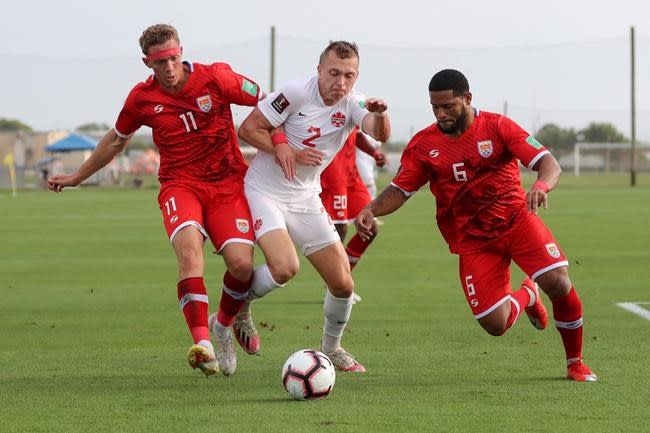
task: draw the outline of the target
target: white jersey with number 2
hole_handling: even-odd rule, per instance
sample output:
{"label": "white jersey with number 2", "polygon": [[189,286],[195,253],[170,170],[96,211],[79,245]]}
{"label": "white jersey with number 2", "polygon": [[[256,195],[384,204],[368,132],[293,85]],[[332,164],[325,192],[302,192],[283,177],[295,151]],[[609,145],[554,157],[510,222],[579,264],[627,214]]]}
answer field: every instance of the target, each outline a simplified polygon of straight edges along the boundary
{"label": "white jersey with number 2", "polygon": [[324,153],[322,165],[314,167],[296,164],[296,176],[290,181],[286,179],[281,168],[275,161],[274,154],[259,150],[251,163],[245,178],[246,186],[265,193],[279,201],[288,204],[301,202],[310,197],[321,192],[320,177],[321,173],[332,160],[356,125],[360,125],[364,117],[368,112],[365,108],[365,97],[354,89],[332,107],[325,105],[318,89],[318,80],[316,75],[309,79],[290,82],[278,92],[271,93],[263,100],[258,103],[258,108],[274,128],[282,124],[290,146],[298,150],[311,147]]}

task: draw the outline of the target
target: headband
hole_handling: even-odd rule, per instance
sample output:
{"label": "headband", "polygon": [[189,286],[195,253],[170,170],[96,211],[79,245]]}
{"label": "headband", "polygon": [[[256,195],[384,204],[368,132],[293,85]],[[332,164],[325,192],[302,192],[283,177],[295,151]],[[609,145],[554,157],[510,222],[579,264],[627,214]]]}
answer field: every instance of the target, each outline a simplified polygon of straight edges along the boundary
{"label": "headband", "polygon": [[146,61],[152,61],[160,59],[174,56],[178,55],[182,53],[182,47],[177,47],[164,50],[160,51],[150,54],[142,59]]}

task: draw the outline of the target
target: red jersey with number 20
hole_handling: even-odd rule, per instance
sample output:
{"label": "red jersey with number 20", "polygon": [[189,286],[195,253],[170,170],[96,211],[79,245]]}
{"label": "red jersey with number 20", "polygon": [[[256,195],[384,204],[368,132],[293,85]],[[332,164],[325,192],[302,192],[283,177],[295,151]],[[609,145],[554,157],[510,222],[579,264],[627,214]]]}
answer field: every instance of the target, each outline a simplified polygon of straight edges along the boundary
{"label": "red jersey with number 20", "polygon": [[474,122],[460,137],[449,137],[442,132],[435,123],[415,135],[406,147],[401,159],[401,167],[391,184],[410,196],[428,181],[431,192],[436,198],[436,217],[438,226],[452,253],[464,254],[481,250],[488,247],[510,228],[517,217],[527,211],[524,191],[521,185],[518,160],[531,169],[548,150],[512,120],[502,115],[477,110]]}
{"label": "red jersey with number 20", "polygon": [[247,167],[239,149],[237,137],[233,123],[230,104],[254,106],[258,101],[260,91],[258,85],[235,72],[225,63],[206,65],[186,62],[184,66],[189,66],[189,78],[179,93],[171,94],[162,89],[153,75],[132,89],[118,117],[115,127],[117,134],[122,137],[130,136],[143,124],[152,128],[154,142],[160,153],[161,161],[158,180],[162,183],[173,180],[194,180],[216,182],[223,186],[234,183],[241,184]]}

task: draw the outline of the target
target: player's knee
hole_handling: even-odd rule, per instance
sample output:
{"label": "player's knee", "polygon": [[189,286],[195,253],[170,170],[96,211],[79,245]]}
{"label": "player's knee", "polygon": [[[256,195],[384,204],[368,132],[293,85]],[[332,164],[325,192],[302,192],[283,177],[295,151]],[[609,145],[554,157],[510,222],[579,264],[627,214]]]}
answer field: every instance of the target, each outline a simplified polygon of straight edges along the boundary
{"label": "player's knee", "polygon": [[343,277],[336,281],[330,282],[328,285],[329,289],[333,296],[340,298],[348,298],[353,295],[355,285],[353,280],[349,274],[347,276]]}
{"label": "player's knee", "polygon": [[272,263],[268,263],[269,269],[272,276],[275,281],[279,284],[284,284],[290,280],[298,273],[299,269],[299,263],[297,259],[287,259],[278,262]]}
{"label": "player's knee", "polygon": [[489,335],[494,336],[501,336],[507,331],[508,327],[506,318],[508,317],[500,314],[500,309],[496,309],[493,313],[478,320],[480,325]]}
{"label": "player's knee", "polygon": [[542,274],[537,278],[536,282],[543,291],[552,299],[565,296],[569,293],[572,285],[566,267],[561,267]]}
{"label": "player's knee", "polygon": [[252,259],[248,257],[238,257],[231,260],[228,264],[228,270],[232,276],[236,279],[240,281],[248,281],[252,277],[253,271],[253,266]]}
{"label": "player's knee", "polygon": [[202,273],[203,265],[203,254],[202,250],[198,250],[195,248],[189,246],[187,247],[183,247],[177,250],[177,254],[178,264],[181,271],[187,273],[194,273],[198,270],[199,273]]}
{"label": "player's knee", "polygon": [[503,324],[496,324],[482,325],[483,328],[489,335],[494,336],[500,336],[504,335],[508,328],[507,327],[505,323]]}

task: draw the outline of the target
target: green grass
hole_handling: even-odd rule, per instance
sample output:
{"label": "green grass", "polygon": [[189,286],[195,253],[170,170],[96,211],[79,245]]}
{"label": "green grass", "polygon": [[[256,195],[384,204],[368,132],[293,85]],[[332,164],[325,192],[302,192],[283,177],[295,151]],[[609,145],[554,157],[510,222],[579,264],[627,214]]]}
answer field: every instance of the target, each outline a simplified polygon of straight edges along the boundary
{"label": "green grass", "polygon": [[[541,213],[571,260],[571,276],[583,300],[585,312],[585,357],[601,379],[596,383],[582,384],[566,381],[560,337],[553,328],[538,333],[523,319],[501,339],[486,335],[471,316],[458,282],[456,258],[448,253],[434,223],[434,203],[427,191],[420,192],[396,214],[385,218],[381,233],[354,274],[363,302],[355,307],[343,344],[369,368],[366,375],[339,374],[332,396],[320,402],[291,402],[280,383],[281,368],[288,355],[300,348],[317,347],[321,333],[323,284],[305,261],[297,278],[256,305],[256,321],[267,325],[260,328],[263,346],[261,356],[240,355],[237,375],[207,379],[185,365],[185,352],[191,342],[176,301],[176,261],[165,237],[155,199],[156,190],[78,189],[59,194],[21,191],[14,199],[5,190],[0,198],[0,432],[263,432],[627,432],[650,431],[650,322],[617,307],[616,302],[650,302],[648,267],[650,260],[650,179],[641,176],[637,188],[629,188],[625,176],[564,177],[560,188],[551,194],[550,208]],[[209,256],[206,279],[215,306],[223,265],[218,257]]]}

